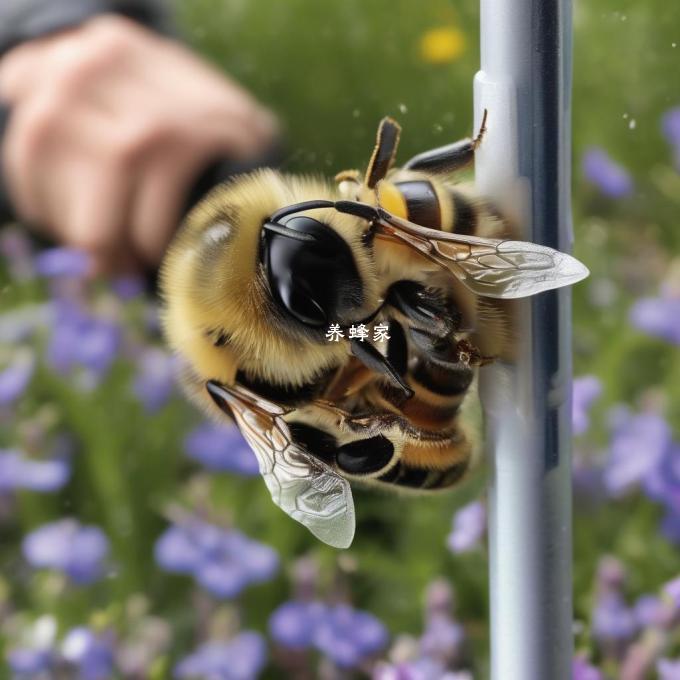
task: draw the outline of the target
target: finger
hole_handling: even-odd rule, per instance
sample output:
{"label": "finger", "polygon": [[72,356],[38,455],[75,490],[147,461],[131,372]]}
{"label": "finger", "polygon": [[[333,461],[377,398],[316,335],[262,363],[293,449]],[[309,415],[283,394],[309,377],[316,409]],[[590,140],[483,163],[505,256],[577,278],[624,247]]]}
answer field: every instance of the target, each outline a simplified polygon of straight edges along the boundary
{"label": "finger", "polygon": [[18,213],[27,221],[53,229],[62,225],[70,199],[80,191],[80,182],[72,183],[69,178],[75,174],[79,181],[81,173],[87,181],[89,172],[78,173],[78,169],[85,159],[91,159],[95,169],[103,154],[102,143],[112,122],[87,106],[79,106],[65,99],[65,95],[52,84],[46,84],[30,98],[18,104],[13,110],[3,144],[3,164],[9,190]]}
{"label": "finger", "polygon": [[[129,253],[131,249],[127,232],[129,211],[134,181],[133,176],[114,159],[105,161],[98,159],[94,164],[90,158],[81,158],[77,165],[72,164],[70,173],[64,179],[65,186],[71,193],[66,204],[68,208],[61,211],[57,218],[57,230],[67,244],[84,250],[100,261],[104,262],[121,258],[121,254]],[[56,203],[58,197],[53,197],[52,201]]]}
{"label": "finger", "polygon": [[33,97],[13,109],[4,138],[2,153],[3,171],[7,181],[9,191],[18,214],[28,221],[39,223],[44,215],[44,206],[39,197],[39,168],[42,163],[49,164],[48,152],[55,125],[62,107],[61,98],[53,88],[46,87],[39,90]]}
{"label": "finger", "polygon": [[36,76],[42,72],[40,65],[42,58],[42,52],[32,41],[18,46],[9,51],[0,61],[0,99],[7,102],[12,103],[20,99],[22,95],[27,93],[30,87],[35,87]]}
{"label": "finger", "polygon": [[162,154],[158,154],[146,164],[145,170],[141,172],[132,204],[130,219],[130,238],[137,256],[148,266],[157,266],[181,219],[181,214],[191,182],[197,177],[202,167],[197,157],[193,159],[185,157],[182,163],[175,162],[184,155],[170,149],[164,149]]}
{"label": "finger", "polygon": [[245,113],[232,113],[228,117],[224,115],[219,122],[210,121],[211,127],[206,124],[192,134],[212,150],[212,156],[220,155],[237,160],[246,160],[259,155],[268,149],[275,137],[277,128],[275,124],[275,118],[254,107]]}
{"label": "finger", "polygon": [[82,52],[77,43],[69,40],[60,40],[67,33],[73,33],[69,31],[28,41],[10,50],[0,61],[0,98],[13,104],[31,95],[46,82],[53,82],[71,71],[73,67],[83,63],[84,59]]}

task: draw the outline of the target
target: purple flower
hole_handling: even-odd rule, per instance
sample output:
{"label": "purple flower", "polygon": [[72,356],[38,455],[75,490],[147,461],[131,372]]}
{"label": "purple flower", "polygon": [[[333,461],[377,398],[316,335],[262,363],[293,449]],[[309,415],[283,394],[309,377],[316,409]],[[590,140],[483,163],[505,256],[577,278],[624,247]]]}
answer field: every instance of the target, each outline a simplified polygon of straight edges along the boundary
{"label": "purple flower", "polygon": [[677,611],[680,611],[680,577],[678,577],[664,584],[663,589],[663,593],[672,603]]}
{"label": "purple flower", "polygon": [[400,663],[392,665],[385,662],[379,662],[374,670],[372,676],[372,680],[417,680],[415,679],[422,680],[410,671],[409,664],[405,663]]}
{"label": "purple flower", "polygon": [[111,289],[121,300],[128,301],[140,296],[145,292],[145,286],[144,281],[141,277],[132,275],[116,277],[111,282]]}
{"label": "purple flower", "polygon": [[27,677],[28,678],[38,676],[43,673],[47,673],[53,667],[54,661],[54,657],[52,651],[48,649],[17,648],[9,652],[7,656],[8,665],[17,678]]}
{"label": "purple flower", "polygon": [[429,618],[420,642],[421,652],[426,656],[440,661],[445,664],[449,664],[455,661],[460,654],[465,637],[462,626],[447,615],[440,614]]}
{"label": "purple flower", "polygon": [[634,611],[626,605],[622,592],[625,583],[626,575],[624,565],[617,559],[609,555],[600,560],[597,572],[597,594],[592,616],[591,629],[593,638],[599,642],[602,648],[620,654],[627,644],[634,636],[638,629],[638,623]]}
{"label": "purple flower", "polygon": [[259,467],[255,456],[236,426],[227,426],[204,423],[189,433],[185,439],[184,446],[187,455],[211,470],[227,471],[246,476],[256,476],[259,472]]}
{"label": "purple flower", "polygon": [[662,658],[657,661],[656,668],[658,675],[658,680],[678,680],[680,677],[680,659],[672,660],[666,658]]}
{"label": "purple flower", "polygon": [[62,656],[68,662],[78,668],[79,677],[83,680],[105,680],[112,676],[114,660],[112,641],[103,636],[98,636],[86,627],[78,627],[69,631],[62,644]]}
{"label": "purple flower", "polygon": [[0,493],[21,489],[43,492],[49,492],[58,490],[67,482],[70,475],[70,469],[68,463],[62,460],[50,460],[42,461],[26,459],[17,451],[0,449]]}
{"label": "purple flower", "polygon": [[453,588],[447,580],[440,578],[433,581],[429,584],[426,590],[425,601],[425,614],[426,618],[439,615],[450,615],[454,604],[454,595]]}
{"label": "purple flower", "polygon": [[142,353],[137,363],[138,373],[134,380],[133,387],[133,392],[148,412],[152,413],[163,407],[173,392],[175,383],[175,361],[173,357],[159,348],[149,348]]}
{"label": "purple flower", "polygon": [[17,678],[50,677],[61,676],[68,669],[68,677],[83,680],[106,680],[112,677],[114,661],[113,641],[109,635],[96,634],[86,627],[73,628],[66,634],[59,649],[55,644],[56,622],[44,618],[37,621],[32,632],[34,646],[15,649],[8,654],[8,660],[11,668]]}
{"label": "purple flower", "polygon": [[447,539],[447,544],[450,550],[454,553],[463,553],[472,550],[476,547],[483,536],[486,526],[486,512],[483,504],[479,501],[475,501],[460,509],[454,516],[452,530]]}
{"label": "purple flower", "polygon": [[467,670],[452,671],[438,660],[427,657],[421,657],[416,659],[392,665],[382,663],[377,666],[372,676],[373,680],[474,680],[473,674]]}
{"label": "purple flower", "polygon": [[78,365],[85,368],[97,379],[101,378],[108,370],[117,354],[121,340],[121,329],[113,320],[93,316],[80,306],[69,301],[61,300],[53,302],[54,319],[52,332],[47,351],[47,361],[57,373],[66,374]]}
{"label": "purple flower", "polygon": [[620,592],[625,583],[626,577],[626,572],[623,564],[616,558],[612,556],[605,556],[599,560],[597,571],[597,585],[599,593]]}
{"label": "purple flower", "polygon": [[657,465],[645,479],[645,490],[649,497],[664,504],[669,511],[675,514],[680,513],[680,444],[670,442],[661,455]]}
{"label": "purple flower", "polygon": [[602,466],[599,460],[594,460],[590,457],[586,457],[576,448],[574,452],[572,470],[572,477],[574,493],[578,495],[580,500],[596,501],[598,502],[604,497],[603,472]]}
{"label": "purple flower", "polygon": [[35,268],[38,274],[46,278],[63,277],[81,278],[86,275],[91,266],[91,261],[89,257],[85,252],[73,248],[63,247],[58,247],[47,249],[38,254],[35,259]]}
{"label": "purple flower", "polygon": [[573,659],[572,668],[572,680],[603,680],[603,675],[597,668],[591,665],[584,659],[581,657],[577,656]]}
{"label": "purple flower", "polygon": [[465,636],[462,626],[454,620],[452,613],[454,602],[454,592],[449,582],[443,579],[437,579],[429,584],[426,593],[425,616],[426,625],[420,640],[420,650],[422,657],[432,659],[446,667],[450,666],[455,663],[460,655]]}
{"label": "purple flower", "polygon": [[250,631],[244,631],[228,642],[210,642],[201,646],[192,654],[181,660],[175,667],[173,674],[175,678],[199,678],[205,680],[250,680],[256,678],[262,670],[266,662],[266,646],[263,638],[257,633]]}
{"label": "purple flower", "polygon": [[63,571],[77,584],[88,584],[101,577],[103,570],[103,563],[109,552],[109,543],[104,533],[97,526],[83,526],[76,519],[67,518],[44,525],[33,531],[24,538],[22,546],[24,556],[31,566],[39,568],[48,568]]}
{"label": "purple flower", "polygon": [[632,306],[629,317],[631,324],[638,329],[648,334],[662,339],[675,345],[680,345],[680,297],[667,295],[656,298],[647,298],[639,300]]}
{"label": "purple flower", "polygon": [[626,409],[620,408],[613,411],[611,420],[613,432],[604,473],[604,485],[611,496],[620,496],[634,486],[648,479],[659,465],[671,442],[671,434],[669,426],[661,416],[652,412],[631,415]]}
{"label": "purple flower", "polygon": [[663,603],[660,598],[653,595],[643,595],[636,600],[633,609],[639,628],[646,628],[655,626],[659,624],[663,617]]}
{"label": "purple flower", "polygon": [[666,112],[662,118],[662,131],[669,144],[673,147],[674,155],[674,164],[676,169],[680,172],[680,107],[675,107]]}
{"label": "purple flower", "polygon": [[271,579],[278,570],[279,562],[277,553],[270,547],[252,540],[235,530],[228,530],[195,520],[184,524],[169,527],[156,542],[155,551],[156,562],[167,571],[192,575],[201,586],[219,598],[234,598],[248,585],[264,582]]}
{"label": "purple flower", "polygon": [[589,375],[574,379],[572,389],[572,420],[573,434],[578,435],[583,434],[587,429],[589,425],[589,411],[592,404],[601,394],[602,390],[602,386],[599,380],[594,376]]}
{"label": "purple flower", "polygon": [[22,351],[17,353],[13,362],[6,368],[0,372],[0,406],[6,406],[12,403],[24,393],[33,375],[35,367],[35,360],[33,354],[27,351]]}
{"label": "purple flower", "polygon": [[269,629],[271,636],[277,644],[283,647],[293,649],[307,649],[314,643],[315,635],[318,626],[327,609],[323,603],[315,601],[290,601],[282,604],[273,612],[269,620]]}
{"label": "purple flower", "polygon": [[664,114],[662,118],[662,130],[664,135],[670,144],[676,145],[680,145],[680,106],[671,109]]}
{"label": "purple flower", "polygon": [[340,668],[354,668],[367,658],[377,653],[386,646],[388,639],[388,634],[383,624],[370,613],[354,609],[348,605],[337,605],[333,607],[328,607],[317,628],[314,640],[315,647]]}
{"label": "purple flower", "polygon": [[621,198],[630,194],[633,188],[632,180],[628,172],[621,166],[613,161],[602,148],[590,147],[584,154],[582,161],[582,170],[585,177],[588,181],[597,186],[601,193],[612,198]]}
{"label": "purple flower", "polygon": [[667,509],[661,521],[661,533],[670,541],[674,543],[680,544],[680,513]]}
{"label": "purple flower", "polygon": [[617,592],[606,592],[599,596],[593,611],[592,630],[593,637],[599,641],[612,642],[628,641],[634,636],[638,628],[636,618],[632,610],[626,606],[623,596]]}

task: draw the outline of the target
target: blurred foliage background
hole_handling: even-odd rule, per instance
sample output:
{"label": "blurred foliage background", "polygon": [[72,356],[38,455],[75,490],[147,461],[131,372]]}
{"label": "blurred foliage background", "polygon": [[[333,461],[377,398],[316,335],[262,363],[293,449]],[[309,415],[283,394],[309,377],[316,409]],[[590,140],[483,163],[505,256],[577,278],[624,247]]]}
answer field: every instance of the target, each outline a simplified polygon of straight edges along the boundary
{"label": "blurred foliage background", "polygon": [[[153,301],[143,294],[125,295],[105,281],[87,289],[43,272],[17,273],[17,258],[8,254],[21,233],[8,228],[2,265],[0,371],[10,369],[24,349],[34,357],[26,391],[0,405],[0,450],[19,450],[31,460],[67,460],[70,479],[48,494],[0,482],[0,652],[11,661],[16,650],[36,649],[36,621],[54,621],[53,645],[75,627],[84,626],[111,641],[109,671],[91,677],[170,677],[174,665],[201,643],[248,629],[267,635],[270,651],[262,677],[349,677],[369,673],[369,661],[346,665],[318,660],[319,647],[296,666],[281,652],[282,644],[268,627],[271,613],[291,596],[292,565],[303,556],[316,563],[315,598],[347,602],[380,618],[391,638],[381,657],[394,665],[427,655],[423,649],[426,586],[442,577],[455,590],[455,621],[462,623],[466,644],[449,666],[483,679],[488,669],[488,604],[485,548],[473,528],[470,545],[454,552],[446,546],[455,512],[483,493],[483,471],[461,491],[433,499],[397,502],[380,494],[357,493],[358,529],[354,546],[342,555],[320,544],[273,506],[260,479],[207,469],[187,456],[185,438],[201,419],[176,393],[151,410],[134,386],[146,369],[149,347],[161,346]],[[680,130],[661,122],[679,104],[680,8],[675,3],[597,0],[575,3],[573,122],[575,254],[591,268],[591,278],[574,289],[574,360],[576,375],[594,377],[589,426],[577,429],[574,584],[578,653],[612,679],[654,625],[640,622],[617,634],[597,623],[603,594],[602,557],[615,556],[622,571],[617,584],[619,621],[641,595],[655,596],[680,573],[679,532],[671,527],[678,490],[653,491],[638,470],[623,489],[607,483],[621,461],[616,444],[624,435],[617,405],[630,409],[628,421],[651,414],[670,430],[657,457],[676,461],[680,400],[680,335],[671,328],[680,292],[678,274],[680,191]],[[433,0],[318,3],[310,0],[182,0],[177,7],[179,24],[190,43],[251,90],[279,114],[287,135],[286,171],[332,175],[344,168],[365,167],[379,118],[390,114],[403,124],[401,159],[472,133],[472,78],[479,66],[478,2]],[[190,515],[223,527],[231,526],[278,551],[281,566],[276,575],[234,597],[220,598],[185,574],[173,574],[158,556],[157,541],[169,523]],[[100,528],[111,542],[101,577],[86,585],[75,584],[65,568],[37,569],[21,540],[39,526],[67,516]],[[117,336],[93,359],[75,357],[66,369],[54,360],[55,316],[39,316],[74,292],[89,318],[115,325]],[[164,622],[165,638],[139,675],[121,670],[121,650],[148,621]],[[664,642],[638,677],[662,677],[658,659],[680,655],[676,621],[664,628]],[[654,459],[655,438],[635,435],[625,462]],[[654,324],[631,315],[641,302],[662,306]],[[395,643],[401,633],[413,637],[412,645]],[[29,325],[25,334],[9,331],[22,323]]]}

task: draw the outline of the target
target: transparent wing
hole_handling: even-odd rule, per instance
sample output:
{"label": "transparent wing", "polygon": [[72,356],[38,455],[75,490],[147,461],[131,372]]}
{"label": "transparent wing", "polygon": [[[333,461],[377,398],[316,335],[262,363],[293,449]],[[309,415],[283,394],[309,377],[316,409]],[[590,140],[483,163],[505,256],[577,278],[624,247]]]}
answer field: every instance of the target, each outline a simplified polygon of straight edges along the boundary
{"label": "transparent wing", "polygon": [[531,296],[544,291],[573,284],[589,276],[589,270],[574,257],[556,250],[529,242],[492,239],[454,234],[426,228],[390,214],[379,208],[380,219],[375,224],[379,234],[405,243],[453,273],[465,286],[478,295],[495,298],[518,298]]}
{"label": "transparent wing", "polygon": [[355,530],[355,516],[353,499],[349,483],[331,468],[294,442],[287,424],[282,417],[286,412],[280,407],[240,387],[227,387],[211,382],[207,386],[213,399],[225,401],[240,430],[257,457],[262,476],[275,504],[294,519],[309,529],[317,538],[336,548],[347,548],[352,542]]}
{"label": "transparent wing", "polygon": [[468,288],[477,294],[482,296],[506,299],[528,297],[544,291],[571,285],[587,277],[590,272],[583,264],[572,256],[553,249],[528,242],[516,241],[502,241],[495,246],[495,252],[486,254],[472,255],[467,259],[456,261],[455,265],[466,274],[461,280]]}

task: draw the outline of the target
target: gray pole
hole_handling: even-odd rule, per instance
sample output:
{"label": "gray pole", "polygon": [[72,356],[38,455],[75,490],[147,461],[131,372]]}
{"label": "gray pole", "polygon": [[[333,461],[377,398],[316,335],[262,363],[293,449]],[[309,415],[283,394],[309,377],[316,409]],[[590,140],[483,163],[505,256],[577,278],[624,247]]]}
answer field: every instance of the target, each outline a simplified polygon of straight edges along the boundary
{"label": "gray pole", "polygon": [[[490,466],[489,525],[491,648],[491,676],[493,680],[566,680],[571,677],[572,640],[570,411],[571,363],[570,289],[562,289],[538,295],[519,304],[518,358],[515,364],[496,364],[481,370],[480,388],[486,416]],[[571,0],[481,0],[481,70],[475,78],[475,110],[478,123],[483,109],[488,109],[488,132],[476,154],[476,184],[481,194],[488,196],[523,228],[524,239],[569,252],[571,246],[570,188]]]}

